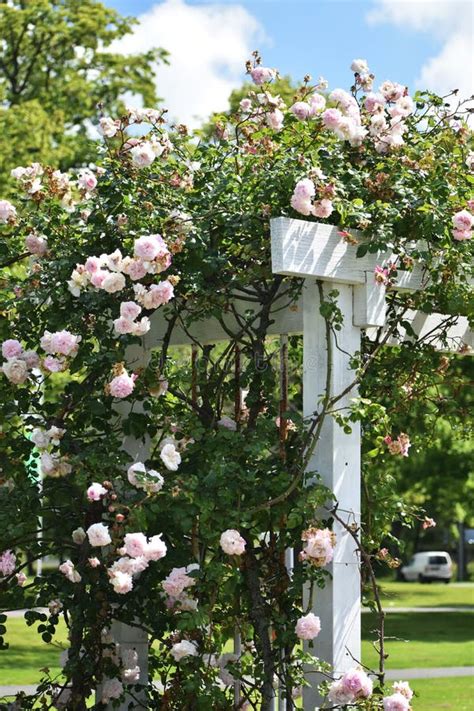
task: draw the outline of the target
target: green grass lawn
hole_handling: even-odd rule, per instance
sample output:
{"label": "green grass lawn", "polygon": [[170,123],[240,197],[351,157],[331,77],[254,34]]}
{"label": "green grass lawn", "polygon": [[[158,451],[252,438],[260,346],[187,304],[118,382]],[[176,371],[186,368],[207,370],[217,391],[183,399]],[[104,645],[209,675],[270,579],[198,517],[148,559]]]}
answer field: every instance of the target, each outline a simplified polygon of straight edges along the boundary
{"label": "green grass lawn", "polygon": [[[388,639],[386,645],[389,656],[387,668],[462,666],[474,665],[474,611],[447,613],[389,613],[386,618],[386,635],[397,639]],[[59,658],[60,650],[57,646],[45,644],[35,630],[26,626],[23,618],[14,618],[7,622],[6,641],[10,643],[10,649],[0,651],[0,679],[2,684],[31,684],[37,682],[41,676],[38,672],[39,668],[49,667],[54,674],[59,673]],[[433,594],[431,605],[469,605],[474,587],[461,587],[441,585],[424,585],[386,582],[383,588],[397,606],[412,606],[416,603],[427,605],[426,595]],[[373,614],[367,613],[362,616],[363,660],[368,666],[377,667],[377,654],[370,643],[376,636],[372,633],[375,623]],[[66,640],[65,626],[59,626],[57,641],[63,644]]]}
{"label": "green grass lawn", "polygon": [[[386,615],[386,651],[389,655],[386,668],[465,666],[474,664],[474,613],[469,612],[441,613],[393,613]],[[370,667],[375,667],[377,663],[377,655],[370,642],[376,637],[371,631],[375,626],[375,617],[371,614],[363,614],[362,619],[362,636],[363,640],[362,651],[364,664]]]}
{"label": "green grass lawn", "polygon": [[474,606],[474,583],[452,583],[447,585],[443,583],[433,583],[429,584],[388,581],[380,581],[382,593],[382,602],[385,607],[429,607],[446,606],[450,607],[463,606]]}
{"label": "green grass lawn", "polygon": [[474,677],[455,677],[451,678],[423,679],[410,680],[410,687],[415,690],[416,694],[412,702],[413,711],[472,711],[473,707],[474,691]]}

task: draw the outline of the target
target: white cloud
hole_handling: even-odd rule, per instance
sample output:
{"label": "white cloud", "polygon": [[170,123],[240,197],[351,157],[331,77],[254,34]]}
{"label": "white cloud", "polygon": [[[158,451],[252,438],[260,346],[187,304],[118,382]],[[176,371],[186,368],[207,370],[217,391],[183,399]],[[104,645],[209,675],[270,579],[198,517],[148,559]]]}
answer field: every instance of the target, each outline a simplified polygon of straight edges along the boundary
{"label": "white cloud", "polygon": [[376,6],[367,14],[367,19],[370,24],[389,23],[399,27],[432,34],[441,41],[442,45],[438,55],[429,58],[421,68],[415,84],[419,88],[429,89],[443,95],[453,89],[460,89],[460,97],[467,98],[474,93],[474,5],[471,0],[376,0]]}
{"label": "white cloud", "polygon": [[176,119],[189,125],[196,125],[200,120],[208,117],[211,112],[225,109],[230,92],[242,83],[245,71],[244,66],[252,51],[266,39],[263,29],[259,23],[243,6],[223,4],[189,5],[183,0],[165,0],[138,17],[139,23],[131,35],[125,37],[113,45],[112,50],[124,53],[138,53],[159,46],[170,52],[170,66],[157,66],[156,71],[156,83],[158,95],[163,97],[171,119]]}

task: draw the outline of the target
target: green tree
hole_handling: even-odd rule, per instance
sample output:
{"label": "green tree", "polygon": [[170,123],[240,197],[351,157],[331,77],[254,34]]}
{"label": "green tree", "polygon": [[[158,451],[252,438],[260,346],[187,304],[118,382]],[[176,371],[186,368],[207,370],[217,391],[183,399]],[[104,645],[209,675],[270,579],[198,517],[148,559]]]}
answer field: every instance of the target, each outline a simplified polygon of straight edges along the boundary
{"label": "green tree", "polygon": [[54,165],[64,169],[83,164],[96,156],[90,133],[90,122],[97,114],[97,105],[103,103],[111,113],[120,114],[123,109],[122,98],[126,92],[132,92],[150,106],[157,102],[153,78],[153,66],[158,61],[166,61],[166,51],[159,49],[132,56],[126,56],[107,50],[113,41],[121,38],[132,30],[134,21],[94,0],[16,0],[12,2],[0,2],[0,166],[0,188],[3,196],[7,188],[10,170],[16,166],[36,161]]}

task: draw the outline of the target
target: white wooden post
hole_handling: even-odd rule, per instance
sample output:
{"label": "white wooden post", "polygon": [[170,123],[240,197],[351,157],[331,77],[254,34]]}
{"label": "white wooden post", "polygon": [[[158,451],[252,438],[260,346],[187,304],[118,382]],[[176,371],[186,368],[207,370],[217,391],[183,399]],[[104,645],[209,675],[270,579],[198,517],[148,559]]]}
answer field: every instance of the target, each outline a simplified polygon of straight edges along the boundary
{"label": "white wooden post", "polygon": [[[139,684],[146,686],[148,682],[148,638],[146,633],[138,627],[126,624],[115,620],[112,625],[111,632],[114,642],[120,645],[120,652],[132,649],[136,651],[138,656],[138,664],[140,668]],[[140,345],[129,346],[126,352],[126,366],[128,371],[133,372],[147,367],[151,356],[150,342],[148,337],[144,336]],[[150,440],[146,436],[142,441],[131,435],[124,437],[122,447],[130,456],[133,461],[144,461],[148,458],[150,451]],[[107,711],[127,711],[131,702],[134,709],[144,709],[149,708],[146,698],[146,689],[137,694],[131,695],[127,692],[124,699],[119,706],[113,706],[112,702],[105,707]],[[125,419],[131,412],[140,413],[144,412],[142,402],[124,402],[117,403],[116,410],[121,418]],[[96,701],[99,702],[102,694],[101,684],[96,691]]]}
{"label": "white wooden post", "polygon": [[[341,525],[333,521],[336,543],[333,562],[327,567],[332,576],[323,590],[316,589],[313,612],[321,618],[321,631],[311,652],[333,666],[335,673],[344,672],[361,657],[360,630],[360,580],[359,563],[354,541]],[[323,484],[333,491],[338,502],[338,513],[346,522],[359,524],[360,518],[360,429],[358,423],[353,424],[351,435],[345,434],[332,417],[326,417],[313,455],[307,469],[319,473]],[[328,368],[328,353],[325,321],[319,312],[320,300],[316,280],[307,278],[304,290],[303,371],[303,402],[304,416],[309,417],[321,409],[320,399],[325,393]],[[350,356],[360,349],[360,329],[352,323],[353,296],[351,285],[329,284],[323,286],[324,295],[332,288],[337,288],[339,295],[336,301],[345,319],[341,330],[337,332],[337,340],[331,334],[330,394],[338,394],[354,380],[354,371],[349,368]],[[312,686],[304,689],[304,709],[311,710],[322,701],[317,692],[317,679],[311,674]],[[338,404],[338,408],[346,408],[356,393],[352,390]]]}

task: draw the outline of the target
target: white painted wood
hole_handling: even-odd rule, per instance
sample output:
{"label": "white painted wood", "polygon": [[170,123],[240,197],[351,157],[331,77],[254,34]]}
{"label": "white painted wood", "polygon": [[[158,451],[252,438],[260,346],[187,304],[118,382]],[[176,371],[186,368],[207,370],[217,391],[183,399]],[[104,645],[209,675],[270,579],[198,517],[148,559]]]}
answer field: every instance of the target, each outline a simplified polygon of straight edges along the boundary
{"label": "white painted wood", "polygon": [[[148,684],[148,638],[146,633],[138,627],[114,621],[112,625],[111,632],[114,641],[118,643],[122,652],[128,649],[133,649],[137,652],[140,669],[139,683],[144,685]],[[127,348],[125,357],[127,371],[132,372],[146,368],[151,358],[151,351],[149,333],[142,338],[140,343]],[[144,461],[148,458],[150,451],[150,440],[147,436],[142,441],[130,435],[124,438],[122,447],[130,456],[133,461]],[[133,709],[144,709],[148,708],[146,689],[137,693],[126,693],[124,699],[118,706],[111,703],[104,707],[106,711],[128,711],[130,703],[133,702]],[[121,419],[125,419],[131,412],[144,413],[143,402],[119,401],[115,408]],[[99,687],[96,694],[97,701],[100,701],[101,693],[101,687]]]}
{"label": "white painted wood", "polygon": [[373,272],[365,272],[365,283],[360,285],[355,285],[353,292],[354,297],[353,310],[353,324],[362,328],[375,327],[381,327],[385,324],[387,307],[385,299],[386,293],[385,285],[376,283]]}
{"label": "white painted wood", "polygon": [[[366,284],[365,272],[373,272],[375,267],[393,259],[392,251],[380,251],[357,258],[357,245],[348,244],[338,233],[340,228],[331,225],[281,217],[271,219],[272,269],[274,273],[300,277],[315,276],[323,280],[335,283]],[[393,287],[407,290],[416,290],[422,287],[423,281],[422,269],[415,267],[412,272],[399,272],[400,275]],[[352,235],[362,241],[364,237],[356,231],[351,230]]]}
{"label": "white painted wood", "polygon": [[[335,520],[333,528],[337,538],[333,563],[328,567],[333,577],[327,583],[325,588],[316,592],[313,612],[321,618],[322,629],[314,644],[313,653],[333,666],[335,673],[342,672],[354,665],[353,657],[360,660],[360,583],[359,562],[353,539]],[[350,435],[344,433],[332,418],[326,418],[321,432],[319,444],[308,466],[309,471],[317,471],[321,476],[323,483],[333,491],[339,504],[339,514],[348,522],[360,523],[360,431],[358,423],[354,424]],[[303,403],[304,416],[309,417],[320,408],[319,400],[326,391],[327,352],[324,320],[319,312],[320,301],[315,279],[307,279],[304,294]],[[332,394],[340,393],[354,379],[354,372],[349,369],[350,356],[360,349],[360,329],[352,324],[353,293],[351,285],[338,285],[338,305],[344,315],[344,325],[337,335],[337,346],[333,336],[332,372],[330,384]],[[323,679],[312,673],[309,677],[313,686],[303,689],[304,709],[312,710],[322,702],[316,690],[316,684]],[[352,391],[337,406],[347,407],[357,392]],[[326,293],[335,285],[327,284],[324,289]]]}
{"label": "white painted wood", "polygon": [[[474,336],[466,317],[458,316],[448,330],[446,344],[438,339],[437,334],[449,316],[436,313],[429,315],[410,310],[406,313],[406,320],[411,323],[419,339],[425,339],[430,332],[429,344],[438,350],[448,352],[457,352],[465,346],[474,347]],[[373,339],[376,335],[376,327],[383,326],[377,312],[383,292],[383,286],[379,292],[365,284],[356,286],[354,290],[354,325],[367,329],[368,336]],[[171,339],[171,345],[189,345],[195,341],[203,344],[228,340],[229,336],[215,319],[210,319],[193,324],[190,330],[192,338],[180,327],[176,326]],[[302,298],[291,307],[274,314],[275,323],[269,328],[269,335],[277,335],[281,333],[296,334],[303,334],[303,311]],[[159,309],[151,316],[152,328],[148,335],[149,348],[160,348],[167,330],[166,311]],[[389,339],[389,345],[398,345],[405,342],[409,343],[413,340],[404,329],[400,329],[399,336]],[[232,324],[228,321],[233,330],[237,330],[236,321]],[[372,290],[370,298],[366,295]]]}

